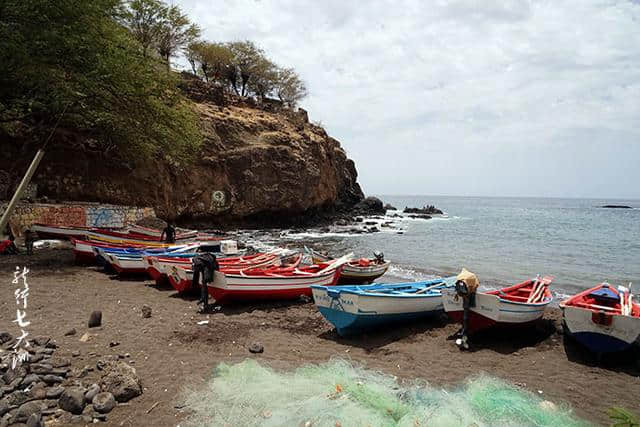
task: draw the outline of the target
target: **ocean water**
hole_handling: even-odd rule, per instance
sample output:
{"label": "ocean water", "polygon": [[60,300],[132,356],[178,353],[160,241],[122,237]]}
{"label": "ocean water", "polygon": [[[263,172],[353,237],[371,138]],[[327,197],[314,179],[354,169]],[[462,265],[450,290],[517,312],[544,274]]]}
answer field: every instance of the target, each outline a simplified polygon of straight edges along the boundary
{"label": "ocean water", "polygon": [[[404,235],[391,231],[362,235],[341,235],[332,233],[308,232],[301,236],[307,244],[339,254],[351,250],[359,256],[369,255],[374,250],[381,250],[394,264],[382,281],[417,280],[424,277],[457,273],[463,266],[476,273],[483,284],[493,287],[519,282],[539,274],[555,276],[553,288],[560,296],[574,293],[605,280],[615,285],[635,283],[636,292],[640,292],[640,200],[557,199],[553,198],[507,198],[420,196],[379,196],[385,203],[389,203],[401,210],[406,206],[415,207],[431,204],[446,212],[446,217],[428,220],[400,219],[396,225],[404,229]],[[622,204],[631,206],[635,209],[605,209],[597,207],[604,204]]]}

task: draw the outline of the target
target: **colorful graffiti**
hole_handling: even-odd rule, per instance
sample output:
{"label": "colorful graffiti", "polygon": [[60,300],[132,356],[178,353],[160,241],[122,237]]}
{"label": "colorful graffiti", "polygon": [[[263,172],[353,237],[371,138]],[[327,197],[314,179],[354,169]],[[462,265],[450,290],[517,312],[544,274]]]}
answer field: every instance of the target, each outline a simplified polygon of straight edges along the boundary
{"label": "colorful graffiti", "polygon": [[[10,222],[15,231],[19,233],[36,223],[55,225],[61,226],[84,227],[123,228],[146,217],[155,217],[155,212],[153,208],[110,205],[66,204],[19,204],[11,217]],[[0,207],[0,214],[7,206],[3,203]]]}

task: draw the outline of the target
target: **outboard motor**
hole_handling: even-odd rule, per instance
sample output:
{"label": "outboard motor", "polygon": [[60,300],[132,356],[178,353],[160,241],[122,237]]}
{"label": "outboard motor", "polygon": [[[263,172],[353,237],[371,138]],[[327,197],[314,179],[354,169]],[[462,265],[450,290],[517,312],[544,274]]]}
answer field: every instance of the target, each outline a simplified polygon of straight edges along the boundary
{"label": "outboard motor", "polygon": [[375,259],[378,263],[383,263],[384,261],[384,256],[383,252],[375,250],[373,254]]}
{"label": "outboard motor", "polygon": [[475,306],[475,298],[478,285],[477,277],[472,273],[464,269],[457,277],[457,280],[455,284],[456,298],[462,298],[463,306],[463,316],[462,327],[457,334],[459,337],[456,341],[456,343],[460,349],[469,349],[468,338],[468,325],[470,312],[470,308]]}

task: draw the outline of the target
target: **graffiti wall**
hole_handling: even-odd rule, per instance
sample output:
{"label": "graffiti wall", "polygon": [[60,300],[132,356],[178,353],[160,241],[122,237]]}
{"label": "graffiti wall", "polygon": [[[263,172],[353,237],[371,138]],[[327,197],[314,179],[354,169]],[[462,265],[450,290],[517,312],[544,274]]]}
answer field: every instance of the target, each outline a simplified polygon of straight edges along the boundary
{"label": "graffiti wall", "polygon": [[[145,217],[155,217],[155,212],[153,208],[143,207],[134,207],[113,205],[81,204],[68,203],[62,204],[53,204],[26,203],[18,205],[10,220],[13,230],[19,233],[36,223],[76,227],[88,227],[121,228],[136,222]],[[7,202],[0,204],[0,213],[4,212]]]}

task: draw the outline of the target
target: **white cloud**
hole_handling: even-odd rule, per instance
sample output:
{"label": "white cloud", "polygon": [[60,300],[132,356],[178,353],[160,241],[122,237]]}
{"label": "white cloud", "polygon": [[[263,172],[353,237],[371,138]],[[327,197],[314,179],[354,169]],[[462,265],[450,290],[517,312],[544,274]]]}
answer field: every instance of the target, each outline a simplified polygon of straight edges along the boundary
{"label": "white cloud", "polygon": [[[356,161],[365,193],[590,196],[617,196],[640,197],[640,170],[629,158],[640,161],[640,3],[629,0],[531,0],[371,1],[229,0],[225,1],[183,0],[178,2],[205,30],[204,36],[211,40],[251,39],[261,45],[278,64],[295,67],[307,82],[311,94],[303,103],[313,120],[320,120]],[[584,170],[587,165],[598,170]]]}

